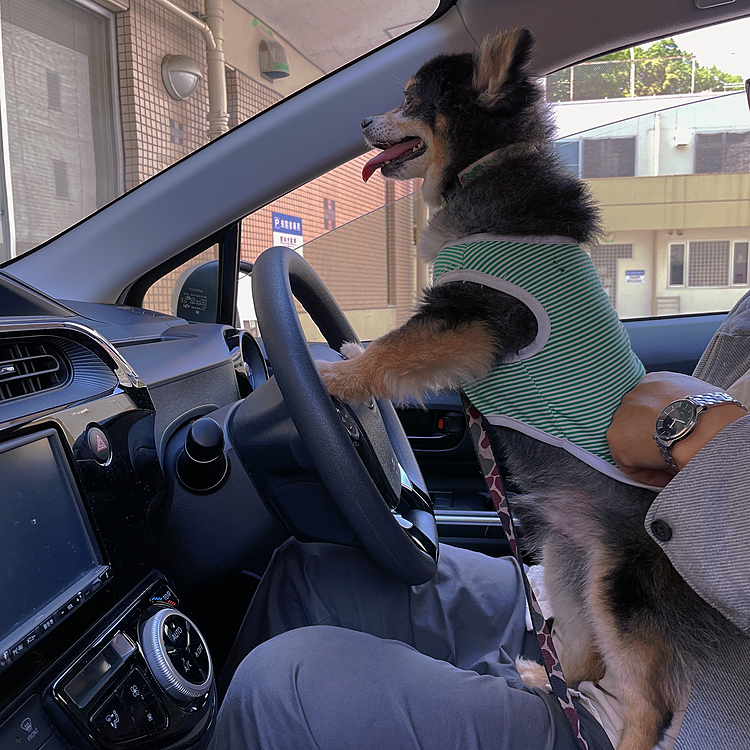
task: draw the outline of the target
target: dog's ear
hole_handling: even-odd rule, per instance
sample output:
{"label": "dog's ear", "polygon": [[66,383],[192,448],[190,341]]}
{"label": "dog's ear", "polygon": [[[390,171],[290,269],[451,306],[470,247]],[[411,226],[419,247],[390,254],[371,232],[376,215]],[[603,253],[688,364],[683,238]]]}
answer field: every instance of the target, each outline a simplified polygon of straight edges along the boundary
{"label": "dog's ear", "polygon": [[489,108],[494,108],[512,91],[513,87],[527,75],[527,67],[534,44],[533,36],[528,29],[514,29],[498,34],[485,37],[474,55],[474,64],[473,85],[477,93],[477,100],[480,105]]}

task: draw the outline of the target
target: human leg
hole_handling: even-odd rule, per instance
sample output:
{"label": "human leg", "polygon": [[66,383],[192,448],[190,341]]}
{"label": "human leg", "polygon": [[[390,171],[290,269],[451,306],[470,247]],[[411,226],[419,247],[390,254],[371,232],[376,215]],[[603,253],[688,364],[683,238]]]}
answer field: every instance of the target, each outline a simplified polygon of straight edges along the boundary
{"label": "human leg", "polygon": [[232,673],[244,656],[260,643],[277,634],[308,625],[333,625],[407,643],[426,655],[446,661],[458,667],[519,681],[513,662],[517,654],[537,658],[536,638],[525,630],[526,603],[520,573],[515,562],[508,558],[496,559],[474,552],[442,545],[437,575],[433,580],[420,586],[409,587],[388,576],[363,550],[328,544],[303,544],[291,539],[278,550],[257,591],[230,659],[228,675]]}
{"label": "human leg", "polygon": [[[312,748],[330,750],[402,750],[428,747],[432,750],[574,750],[576,746],[571,730],[555,702],[541,693],[513,688],[505,678],[463,669],[425,655],[403,643],[337,627],[303,627],[282,634],[258,646],[239,666],[221,709],[211,750],[242,748],[248,750],[306,750]],[[590,750],[612,747],[607,743],[589,735]]]}

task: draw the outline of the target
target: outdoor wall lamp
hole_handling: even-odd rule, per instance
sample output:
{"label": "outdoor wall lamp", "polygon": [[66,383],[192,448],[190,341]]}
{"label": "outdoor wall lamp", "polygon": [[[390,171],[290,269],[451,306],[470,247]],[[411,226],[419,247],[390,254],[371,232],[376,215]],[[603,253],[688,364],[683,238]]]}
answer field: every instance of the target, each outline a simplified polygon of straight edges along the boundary
{"label": "outdoor wall lamp", "polygon": [[186,100],[193,93],[203,76],[198,62],[188,56],[167,54],[163,59],[161,67],[163,84],[171,97],[177,100]]}

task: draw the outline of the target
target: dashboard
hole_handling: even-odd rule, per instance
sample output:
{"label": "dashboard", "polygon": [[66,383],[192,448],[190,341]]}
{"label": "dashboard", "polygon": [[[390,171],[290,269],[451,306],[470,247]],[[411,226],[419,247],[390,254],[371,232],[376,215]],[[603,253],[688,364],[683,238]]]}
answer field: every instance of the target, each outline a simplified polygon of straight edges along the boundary
{"label": "dashboard", "polygon": [[262,500],[228,440],[227,425],[233,409],[268,376],[258,343],[246,334],[227,327],[189,324],[180,319],[134,308],[58,303],[0,274],[0,599],[0,748],[164,748],[201,747],[207,744],[217,708],[216,676],[209,645],[185,602],[185,593],[238,569],[261,573],[276,546],[288,535]]}

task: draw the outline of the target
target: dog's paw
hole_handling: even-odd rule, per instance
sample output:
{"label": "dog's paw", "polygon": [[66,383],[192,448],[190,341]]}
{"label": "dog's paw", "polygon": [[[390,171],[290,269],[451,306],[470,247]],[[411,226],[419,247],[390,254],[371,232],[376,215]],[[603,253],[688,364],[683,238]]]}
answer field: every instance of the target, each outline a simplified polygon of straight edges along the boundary
{"label": "dog's paw", "polygon": [[345,342],[340,349],[340,353],[348,360],[352,360],[360,356],[364,353],[365,349],[361,344],[352,342]]}
{"label": "dog's paw", "polygon": [[368,401],[370,396],[356,368],[351,366],[355,364],[347,359],[333,362],[323,361],[315,361],[324,384],[330,395],[348,403],[359,403]]}
{"label": "dog's paw", "polygon": [[549,693],[552,692],[547,673],[543,665],[531,660],[526,659],[522,657],[517,657],[515,661],[516,667],[523,683],[529,687],[542,689]]}

